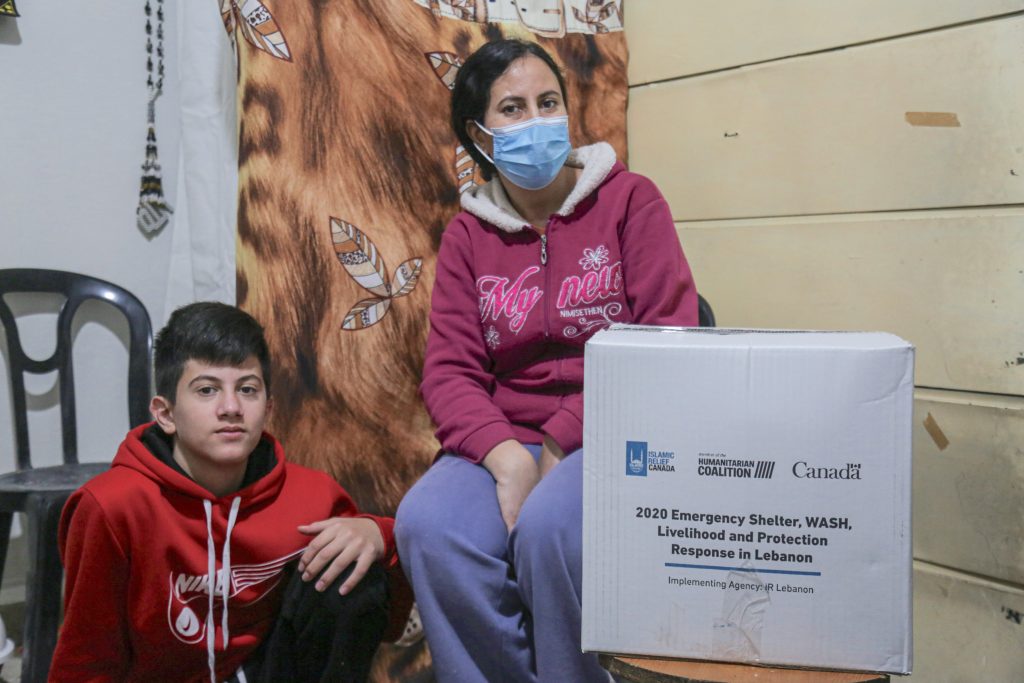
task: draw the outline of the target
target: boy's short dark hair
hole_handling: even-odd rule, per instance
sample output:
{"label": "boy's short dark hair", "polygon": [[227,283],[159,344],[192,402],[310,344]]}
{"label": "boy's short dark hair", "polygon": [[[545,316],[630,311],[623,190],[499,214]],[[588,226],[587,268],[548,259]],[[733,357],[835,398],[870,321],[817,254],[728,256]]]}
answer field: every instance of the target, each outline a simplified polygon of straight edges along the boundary
{"label": "boy's short dark hair", "polygon": [[568,108],[567,88],[561,70],[549,53],[536,43],[515,39],[502,39],[486,43],[469,56],[458,71],[451,93],[450,126],[463,147],[480,167],[483,177],[489,181],[495,173],[495,167],[475,146],[466,129],[466,122],[472,120],[482,123],[489,104],[491,87],[512,63],[529,55],[539,58],[550,68],[559,84],[564,104]]}
{"label": "boy's short dark hair", "polygon": [[188,360],[193,360],[215,365],[241,366],[250,356],[255,356],[261,365],[264,386],[269,396],[271,381],[269,351],[262,326],[249,314],[236,307],[217,302],[197,302],[176,309],[156,336],[154,348],[154,369],[157,394],[174,403],[176,396],[176,389]]}

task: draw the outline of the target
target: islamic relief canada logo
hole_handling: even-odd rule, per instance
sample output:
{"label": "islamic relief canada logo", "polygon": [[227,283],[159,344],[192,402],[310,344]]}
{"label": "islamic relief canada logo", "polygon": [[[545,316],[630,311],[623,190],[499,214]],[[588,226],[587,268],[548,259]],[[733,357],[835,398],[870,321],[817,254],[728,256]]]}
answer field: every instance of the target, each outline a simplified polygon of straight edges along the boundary
{"label": "islamic relief canada logo", "polygon": [[626,476],[647,476],[647,466],[648,446],[647,442],[631,441],[626,441]]}
{"label": "islamic relief canada logo", "polygon": [[649,472],[675,472],[675,453],[671,451],[660,451],[650,450],[646,441],[626,441],[626,475],[647,477]]}

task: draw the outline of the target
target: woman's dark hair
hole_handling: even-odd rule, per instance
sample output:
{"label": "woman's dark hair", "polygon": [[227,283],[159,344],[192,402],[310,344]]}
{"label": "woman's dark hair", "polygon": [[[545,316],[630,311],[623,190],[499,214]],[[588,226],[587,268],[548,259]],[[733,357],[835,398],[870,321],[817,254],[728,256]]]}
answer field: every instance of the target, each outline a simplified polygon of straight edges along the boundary
{"label": "woman's dark hair", "polygon": [[264,387],[269,396],[271,379],[269,352],[263,329],[253,317],[236,307],[217,302],[198,302],[175,309],[165,327],[156,336],[154,347],[154,368],[157,394],[174,403],[177,385],[181,378],[187,361],[194,360],[216,365],[241,366],[249,357],[256,356],[262,369]]}
{"label": "woman's dark hair", "polygon": [[568,105],[567,91],[562,73],[552,57],[538,44],[515,39],[503,39],[487,43],[470,55],[458,71],[451,94],[451,127],[460,143],[480,167],[485,179],[490,180],[495,172],[494,166],[476,148],[466,129],[466,122],[472,120],[482,122],[489,104],[491,86],[508,68],[512,63],[528,55],[532,55],[544,61],[556,76],[565,105]]}

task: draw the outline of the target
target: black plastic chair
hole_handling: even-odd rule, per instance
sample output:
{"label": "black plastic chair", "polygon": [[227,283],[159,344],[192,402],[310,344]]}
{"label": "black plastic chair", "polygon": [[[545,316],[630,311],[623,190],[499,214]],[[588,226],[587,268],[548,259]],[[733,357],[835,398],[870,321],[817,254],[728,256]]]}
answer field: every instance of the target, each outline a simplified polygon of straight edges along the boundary
{"label": "black plastic chair", "polygon": [[715,317],[711,306],[704,297],[698,294],[698,309],[699,327],[715,327],[716,325]]}
{"label": "black plastic chair", "polygon": [[[0,581],[6,559],[13,512],[27,513],[27,539],[29,547],[22,681],[45,682],[56,643],[61,607],[62,570],[56,540],[61,509],[72,492],[92,477],[108,469],[110,463],[79,463],[72,361],[73,319],[81,303],[94,298],[116,307],[126,317],[129,329],[128,412],[132,427],[149,420],[152,333],[150,318],[144,306],[133,294],[113,284],[88,276],[69,272],[35,269],[0,269],[0,320],[6,335],[17,453],[15,472],[0,476]],[[24,374],[44,374],[57,371],[62,425],[63,465],[33,469],[30,453]],[[24,353],[15,318],[3,295],[15,293],[50,293],[64,296],[57,318],[57,343],[54,353],[46,360],[35,360]]]}

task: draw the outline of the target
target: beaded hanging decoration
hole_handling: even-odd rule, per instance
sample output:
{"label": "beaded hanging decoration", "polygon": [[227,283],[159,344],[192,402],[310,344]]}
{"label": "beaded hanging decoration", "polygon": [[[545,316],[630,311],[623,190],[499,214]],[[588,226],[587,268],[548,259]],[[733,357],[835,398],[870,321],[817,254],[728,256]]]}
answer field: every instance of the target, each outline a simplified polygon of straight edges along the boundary
{"label": "beaded hanging decoration", "polygon": [[[147,235],[152,235],[163,229],[169,221],[173,210],[164,198],[162,184],[161,167],[158,161],[155,125],[155,101],[161,94],[164,76],[163,24],[164,20],[163,0],[156,0],[156,8],[155,43],[151,0],[146,0],[145,9],[146,19],[147,83],[149,95],[148,106],[148,127],[145,156],[142,166],[142,174],[139,202],[136,213],[138,229]],[[156,59],[155,78],[154,75],[154,51]]]}

